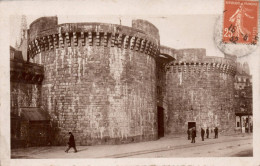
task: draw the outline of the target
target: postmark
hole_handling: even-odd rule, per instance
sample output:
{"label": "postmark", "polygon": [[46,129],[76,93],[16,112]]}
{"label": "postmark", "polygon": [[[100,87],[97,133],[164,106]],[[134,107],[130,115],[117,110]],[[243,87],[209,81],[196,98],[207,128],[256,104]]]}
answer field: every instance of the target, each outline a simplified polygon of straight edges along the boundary
{"label": "postmark", "polygon": [[216,45],[224,54],[235,55],[238,57],[241,57],[249,55],[255,51],[260,44],[259,39],[259,12],[258,10],[259,6],[259,2],[256,0],[225,0],[223,5],[223,14],[219,16],[216,22],[214,32],[214,41]]}
{"label": "postmark", "polygon": [[259,3],[258,1],[248,0],[225,0],[224,4],[223,25],[223,34],[222,32],[223,43],[227,43],[238,44],[238,43],[256,45],[258,41],[258,7]]}

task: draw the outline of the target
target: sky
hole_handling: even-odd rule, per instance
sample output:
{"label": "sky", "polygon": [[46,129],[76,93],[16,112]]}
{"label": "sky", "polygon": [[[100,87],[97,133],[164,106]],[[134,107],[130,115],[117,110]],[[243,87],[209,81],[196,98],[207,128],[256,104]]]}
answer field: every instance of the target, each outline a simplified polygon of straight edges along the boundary
{"label": "sky", "polygon": [[[129,26],[131,27],[131,21],[134,19],[144,19],[149,21],[155,25],[159,29],[160,39],[161,44],[175,49],[192,48],[206,48],[207,54],[209,56],[223,56],[222,52],[217,49],[214,43],[213,37],[214,27],[218,15],[183,15],[161,16],[136,16],[114,15],[92,16],[87,16],[79,15],[81,16],[69,15],[66,16],[62,15],[58,15],[58,24],[65,23],[90,22],[100,22],[116,24],[120,24],[120,19],[122,25]],[[11,33],[10,44],[14,46],[17,39],[19,42],[19,37],[21,22],[21,15],[15,15],[10,17],[10,35]],[[38,16],[26,15],[28,28],[30,23],[36,19],[43,16]]]}
{"label": "sky", "polygon": [[[161,44],[175,49],[192,48],[205,48],[207,56],[217,56],[224,57],[223,53],[219,50],[214,42],[214,29],[216,28],[215,24],[218,17],[222,17],[224,6],[224,0],[151,0],[134,0],[130,1],[126,0],[98,0],[94,1],[90,0],[86,1],[82,0],[76,2],[74,1],[53,1],[52,0],[39,2],[35,1],[25,1],[21,2],[15,1],[1,6],[5,9],[9,7],[13,10],[2,10],[4,14],[9,14],[10,36],[9,34],[10,45],[15,46],[15,41],[19,39],[21,16],[23,13],[27,18],[27,26],[29,26],[31,22],[40,17],[47,16],[58,16],[58,23],[95,22],[102,22],[106,23],[119,24],[119,18],[121,21],[122,25],[131,26],[132,19],[143,19],[147,20],[153,24],[158,28],[160,35],[160,40]],[[250,55],[244,58],[238,58],[242,61],[249,61],[250,69],[258,71],[256,62],[259,61],[258,56],[260,53],[260,46],[258,49]]]}

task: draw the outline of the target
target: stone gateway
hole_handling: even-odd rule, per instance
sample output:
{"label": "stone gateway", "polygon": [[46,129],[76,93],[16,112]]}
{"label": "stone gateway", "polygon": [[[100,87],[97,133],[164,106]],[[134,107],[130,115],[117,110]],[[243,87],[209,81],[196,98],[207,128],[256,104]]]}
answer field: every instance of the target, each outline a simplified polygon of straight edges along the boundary
{"label": "stone gateway", "polygon": [[10,111],[17,115],[22,105],[17,101],[21,96],[20,89],[30,88],[33,93],[28,94],[24,92],[28,99],[34,101],[26,107],[38,107],[49,114],[51,131],[47,134],[52,145],[64,145],[67,140],[67,133],[72,132],[75,136],[78,145],[115,144],[155,140],[165,135],[180,133],[186,133],[188,128],[196,127],[197,129],[218,127],[220,131],[234,131],[236,124],[236,119],[234,105],[234,80],[236,72],[236,56],[227,55],[223,58],[206,56],[206,49],[186,49],[178,50],[160,45],[160,38],[158,29],[148,21],[142,20],[132,20],[132,28],[120,25],[100,23],[74,23],[58,24],[58,17],[42,17],[31,23],[27,35],[27,64],[42,67],[41,80],[35,85],[28,81],[18,82],[11,79],[11,97],[15,106]]}

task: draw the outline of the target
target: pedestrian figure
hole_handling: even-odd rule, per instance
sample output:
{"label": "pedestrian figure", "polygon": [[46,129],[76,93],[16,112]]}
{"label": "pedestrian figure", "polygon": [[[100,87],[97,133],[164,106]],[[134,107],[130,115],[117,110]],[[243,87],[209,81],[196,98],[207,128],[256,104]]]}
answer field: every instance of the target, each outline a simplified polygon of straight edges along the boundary
{"label": "pedestrian figure", "polygon": [[208,126],[206,130],[207,138],[209,138],[209,130]]}
{"label": "pedestrian figure", "polygon": [[188,136],[188,140],[190,140],[191,132],[189,128],[187,131]]}
{"label": "pedestrian figure", "polygon": [[73,135],[70,131],[69,133],[70,135],[69,142],[67,143],[68,145],[68,147],[65,151],[67,154],[69,150],[71,148],[73,148],[75,153],[77,152],[76,145],[75,144],[75,140]]}
{"label": "pedestrian figure", "polygon": [[218,128],[216,126],[214,130],[215,134],[215,139],[218,138]]}
{"label": "pedestrian figure", "polygon": [[191,143],[195,143],[196,131],[195,127],[193,127],[191,132],[192,138],[192,139]]}
{"label": "pedestrian figure", "polygon": [[216,134],[217,132],[216,136],[217,136],[216,138],[218,138],[218,132],[218,127],[216,127]]}
{"label": "pedestrian figure", "polygon": [[205,131],[202,127],[201,130],[201,135],[202,141],[204,141],[204,137]]}

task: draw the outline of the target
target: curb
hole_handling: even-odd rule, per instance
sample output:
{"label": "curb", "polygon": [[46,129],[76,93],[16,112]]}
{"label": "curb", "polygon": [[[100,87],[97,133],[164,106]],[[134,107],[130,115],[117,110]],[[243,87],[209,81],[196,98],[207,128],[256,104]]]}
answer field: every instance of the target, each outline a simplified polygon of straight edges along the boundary
{"label": "curb", "polygon": [[[99,157],[96,158],[122,158],[132,156],[143,154],[145,154],[157,152],[168,151],[178,149],[194,147],[206,145],[213,144],[215,144],[223,142],[223,140],[218,141],[213,143],[211,142],[206,143],[190,144],[181,145],[173,146],[163,147],[163,148],[147,150],[141,151],[132,152],[120,154],[111,155]],[[252,139],[250,138],[242,138],[244,139],[230,140],[224,142],[229,142],[243,140]]]}

